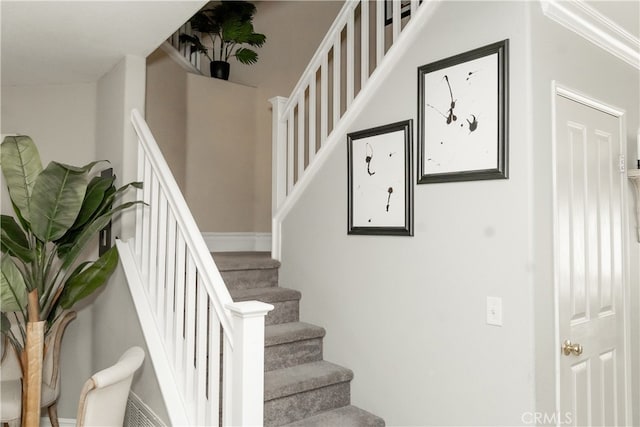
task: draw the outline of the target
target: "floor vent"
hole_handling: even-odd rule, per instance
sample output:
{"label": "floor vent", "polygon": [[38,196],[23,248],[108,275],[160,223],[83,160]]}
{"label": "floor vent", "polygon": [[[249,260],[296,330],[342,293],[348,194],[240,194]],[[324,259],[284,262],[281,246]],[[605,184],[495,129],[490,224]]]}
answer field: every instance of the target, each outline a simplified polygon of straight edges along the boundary
{"label": "floor vent", "polygon": [[131,392],[128,399],[127,404],[124,423],[124,426],[137,427],[166,427],[166,425],[135,393]]}

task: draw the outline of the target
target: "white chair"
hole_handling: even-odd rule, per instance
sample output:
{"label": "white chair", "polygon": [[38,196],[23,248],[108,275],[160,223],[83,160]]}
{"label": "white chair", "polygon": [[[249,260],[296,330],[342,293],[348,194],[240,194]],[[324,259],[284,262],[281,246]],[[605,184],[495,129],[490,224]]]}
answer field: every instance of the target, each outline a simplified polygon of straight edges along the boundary
{"label": "white chair", "polygon": [[[51,332],[45,340],[45,352],[43,362],[41,401],[41,408],[48,408],[48,414],[53,427],[58,427],[57,406],[57,401],[60,394],[60,375],[59,371],[61,343],[67,325],[78,316],[73,310],[63,314],[52,327]],[[13,421],[17,421],[21,418],[22,400],[21,392],[22,388],[20,362],[12,346],[5,340],[3,347],[2,358],[0,362],[0,376],[2,393],[0,393],[0,421],[3,425]]]}
{"label": "white chair", "polygon": [[132,347],[124,353],[116,364],[93,375],[85,384],[81,393],[77,417],[77,427],[92,426],[122,426],[123,424],[127,401],[133,376],[144,360],[145,352],[139,347]]}

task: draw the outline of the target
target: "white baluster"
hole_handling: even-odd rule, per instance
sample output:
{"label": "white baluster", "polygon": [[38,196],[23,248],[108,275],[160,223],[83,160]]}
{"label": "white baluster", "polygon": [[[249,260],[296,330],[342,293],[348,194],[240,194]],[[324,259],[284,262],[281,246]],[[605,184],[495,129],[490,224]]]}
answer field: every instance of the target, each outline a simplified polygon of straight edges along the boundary
{"label": "white baluster", "polygon": [[323,56],[321,68],[321,74],[320,89],[321,93],[320,114],[320,142],[322,147],[328,135],[328,111],[329,107],[328,102],[328,75],[329,71],[328,62],[328,52]]}
{"label": "white baluster", "polygon": [[198,284],[198,274],[191,254],[188,253],[185,288],[186,292],[185,301],[185,338],[184,342],[185,360],[185,382],[184,386],[185,392],[185,398],[191,413],[193,413],[195,408],[195,377],[194,366],[195,348],[196,292]]}
{"label": "white baluster", "polygon": [[[219,399],[220,383],[221,379],[220,372],[220,363],[221,359],[220,354],[221,350],[220,341],[220,324],[213,312],[212,312],[209,319],[208,335],[209,337],[208,361],[209,365],[208,371],[209,377],[207,394],[209,401],[206,425],[219,426],[219,412],[220,408]],[[214,310],[211,306],[208,310]]]}
{"label": "white baluster", "polygon": [[377,66],[379,66],[384,56],[385,50],[385,39],[384,35],[385,31],[385,0],[376,0],[376,62]]}
{"label": "white baluster", "polygon": [[158,228],[157,277],[157,295],[155,313],[158,319],[158,323],[161,328],[160,334],[164,335],[165,329],[165,324],[166,320],[163,318],[166,295],[166,270],[167,260],[166,256],[167,252],[167,202],[164,194],[160,191],[159,200],[159,221]]}
{"label": "white baluster", "polygon": [[354,75],[355,61],[354,57],[355,41],[354,33],[355,19],[355,13],[354,9],[351,9],[348,15],[346,30],[346,108],[348,108],[353,100],[354,96],[354,85],[355,79]]}
{"label": "white baluster", "polygon": [[419,0],[411,0],[410,3],[410,18],[412,19],[415,15],[416,12],[419,5]]}
{"label": "white baluster", "polygon": [[[177,253],[176,249],[177,241],[176,229],[177,225],[174,217],[171,211],[168,211],[168,218],[167,247],[167,282],[165,311],[163,316],[165,324],[165,333],[164,338],[167,344],[167,349],[171,349],[175,347],[174,338],[175,314],[174,309],[176,278],[176,273]],[[175,357],[175,353],[170,351],[171,360]]]}
{"label": "white baluster", "polygon": [[[149,261],[150,253],[150,244],[149,246],[151,231],[151,188],[152,184],[151,180],[152,174],[151,166],[147,158],[145,157],[144,179],[143,194],[142,200],[144,201],[145,205],[143,205],[142,239],[141,250],[141,272],[144,277],[142,279],[148,279],[148,274],[150,259]],[[144,282],[148,289],[148,282]]]}
{"label": "white baluster", "polygon": [[335,129],[340,118],[341,94],[341,31],[339,31],[336,36],[333,46],[333,118],[332,129]]}
{"label": "white baluster", "polygon": [[286,197],[287,191],[287,147],[286,143],[287,139],[286,131],[286,127],[282,117],[284,107],[288,100],[283,97],[274,97],[269,100],[272,106],[272,139],[273,143],[272,150],[272,213],[274,214],[281,205]]}
{"label": "white baluster", "polygon": [[301,178],[304,172],[305,166],[305,107],[305,100],[304,91],[302,91],[301,95],[298,101],[298,127],[297,150],[297,158],[298,162],[297,173],[297,181]]}
{"label": "white baluster", "polygon": [[178,373],[178,379],[184,375],[184,324],[185,302],[185,286],[186,264],[186,247],[184,239],[181,232],[179,230],[177,238],[176,274],[175,295],[175,311],[173,316],[174,322],[174,337],[173,341],[174,345],[173,349],[174,353],[175,368]]}
{"label": "white baluster", "polygon": [[392,4],[392,15],[393,19],[392,24],[392,35],[393,33],[392,43],[396,43],[395,42],[400,33],[401,29],[401,23],[402,19],[401,12],[401,1],[393,1]]}
{"label": "white baluster", "polygon": [[277,96],[270,99],[271,107],[271,128],[273,145],[271,153],[272,160],[271,179],[272,190],[271,191],[271,210],[274,215],[287,196],[287,137],[286,128],[282,119],[282,115],[287,99],[281,96]]}
{"label": "white baluster", "polygon": [[362,0],[360,4],[361,10],[361,89],[364,88],[369,76],[369,44],[370,39],[369,26],[369,0]]}
{"label": "white baluster", "polygon": [[[143,236],[144,218],[145,206],[141,204],[136,206],[136,224],[135,247],[135,252],[138,262],[141,262],[142,258],[142,248]],[[146,158],[143,147],[138,140],[137,167],[137,181],[142,182],[144,187],[145,161]],[[144,200],[143,189],[136,189],[136,200]]]}
{"label": "white baluster", "polygon": [[197,332],[196,341],[196,367],[195,371],[196,383],[196,419],[197,425],[206,425],[207,405],[207,370],[208,348],[207,344],[208,336],[207,317],[208,319],[208,306],[209,298],[206,291],[203,286],[198,286],[197,291],[197,313],[196,328]]}
{"label": "white baluster", "polygon": [[157,261],[158,245],[158,230],[159,208],[159,184],[155,175],[152,175],[151,186],[151,196],[150,205],[151,211],[150,222],[149,267],[147,274],[149,290],[149,296],[153,304],[155,304],[157,300],[157,289],[158,285],[156,280],[158,267]]}
{"label": "white baluster", "polygon": [[295,157],[294,144],[294,110],[292,105],[289,111],[287,122],[287,195],[292,191],[294,183],[294,161]]}
{"label": "white baluster", "polygon": [[314,72],[310,81],[309,90],[309,98],[308,127],[308,165],[311,165],[315,156],[316,150],[316,83],[317,85],[316,77],[316,73]]}

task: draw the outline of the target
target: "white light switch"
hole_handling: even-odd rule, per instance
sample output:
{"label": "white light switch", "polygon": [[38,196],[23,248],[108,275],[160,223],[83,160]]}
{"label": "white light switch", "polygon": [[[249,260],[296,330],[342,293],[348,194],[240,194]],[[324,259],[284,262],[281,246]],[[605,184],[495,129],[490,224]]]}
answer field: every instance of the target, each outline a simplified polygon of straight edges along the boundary
{"label": "white light switch", "polygon": [[490,325],[502,326],[502,299],[498,297],[487,297],[486,304],[486,323]]}

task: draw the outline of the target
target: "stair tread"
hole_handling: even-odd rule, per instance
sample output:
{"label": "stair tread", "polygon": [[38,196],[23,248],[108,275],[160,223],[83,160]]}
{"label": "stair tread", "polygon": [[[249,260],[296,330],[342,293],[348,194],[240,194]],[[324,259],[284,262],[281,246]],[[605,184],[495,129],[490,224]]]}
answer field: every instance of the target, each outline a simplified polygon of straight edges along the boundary
{"label": "stair tread", "polygon": [[288,323],[269,325],[265,327],[265,347],[289,343],[297,341],[306,340],[325,337],[325,328],[302,322],[290,322]]}
{"label": "stair tread", "polygon": [[324,361],[319,361],[271,371],[265,372],[264,381],[264,400],[267,401],[339,383],[349,381],[353,378],[353,372],[346,368]]}
{"label": "stair tread", "polygon": [[384,420],[368,412],[354,406],[347,406],[333,410],[328,411],[288,424],[282,427],[323,427],[327,426],[338,427],[381,427],[385,426]]}
{"label": "stair tread", "polygon": [[271,254],[268,252],[214,252],[212,255],[219,271],[257,270],[262,269],[276,269],[280,267],[280,262],[271,258]]}
{"label": "stair tread", "polygon": [[279,287],[264,287],[262,288],[238,289],[232,289],[229,291],[231,296],[234,301],[241,301],[256,300],[268,303],[295,300],[300,300],[301,294],[299,291],[291,289]]}

